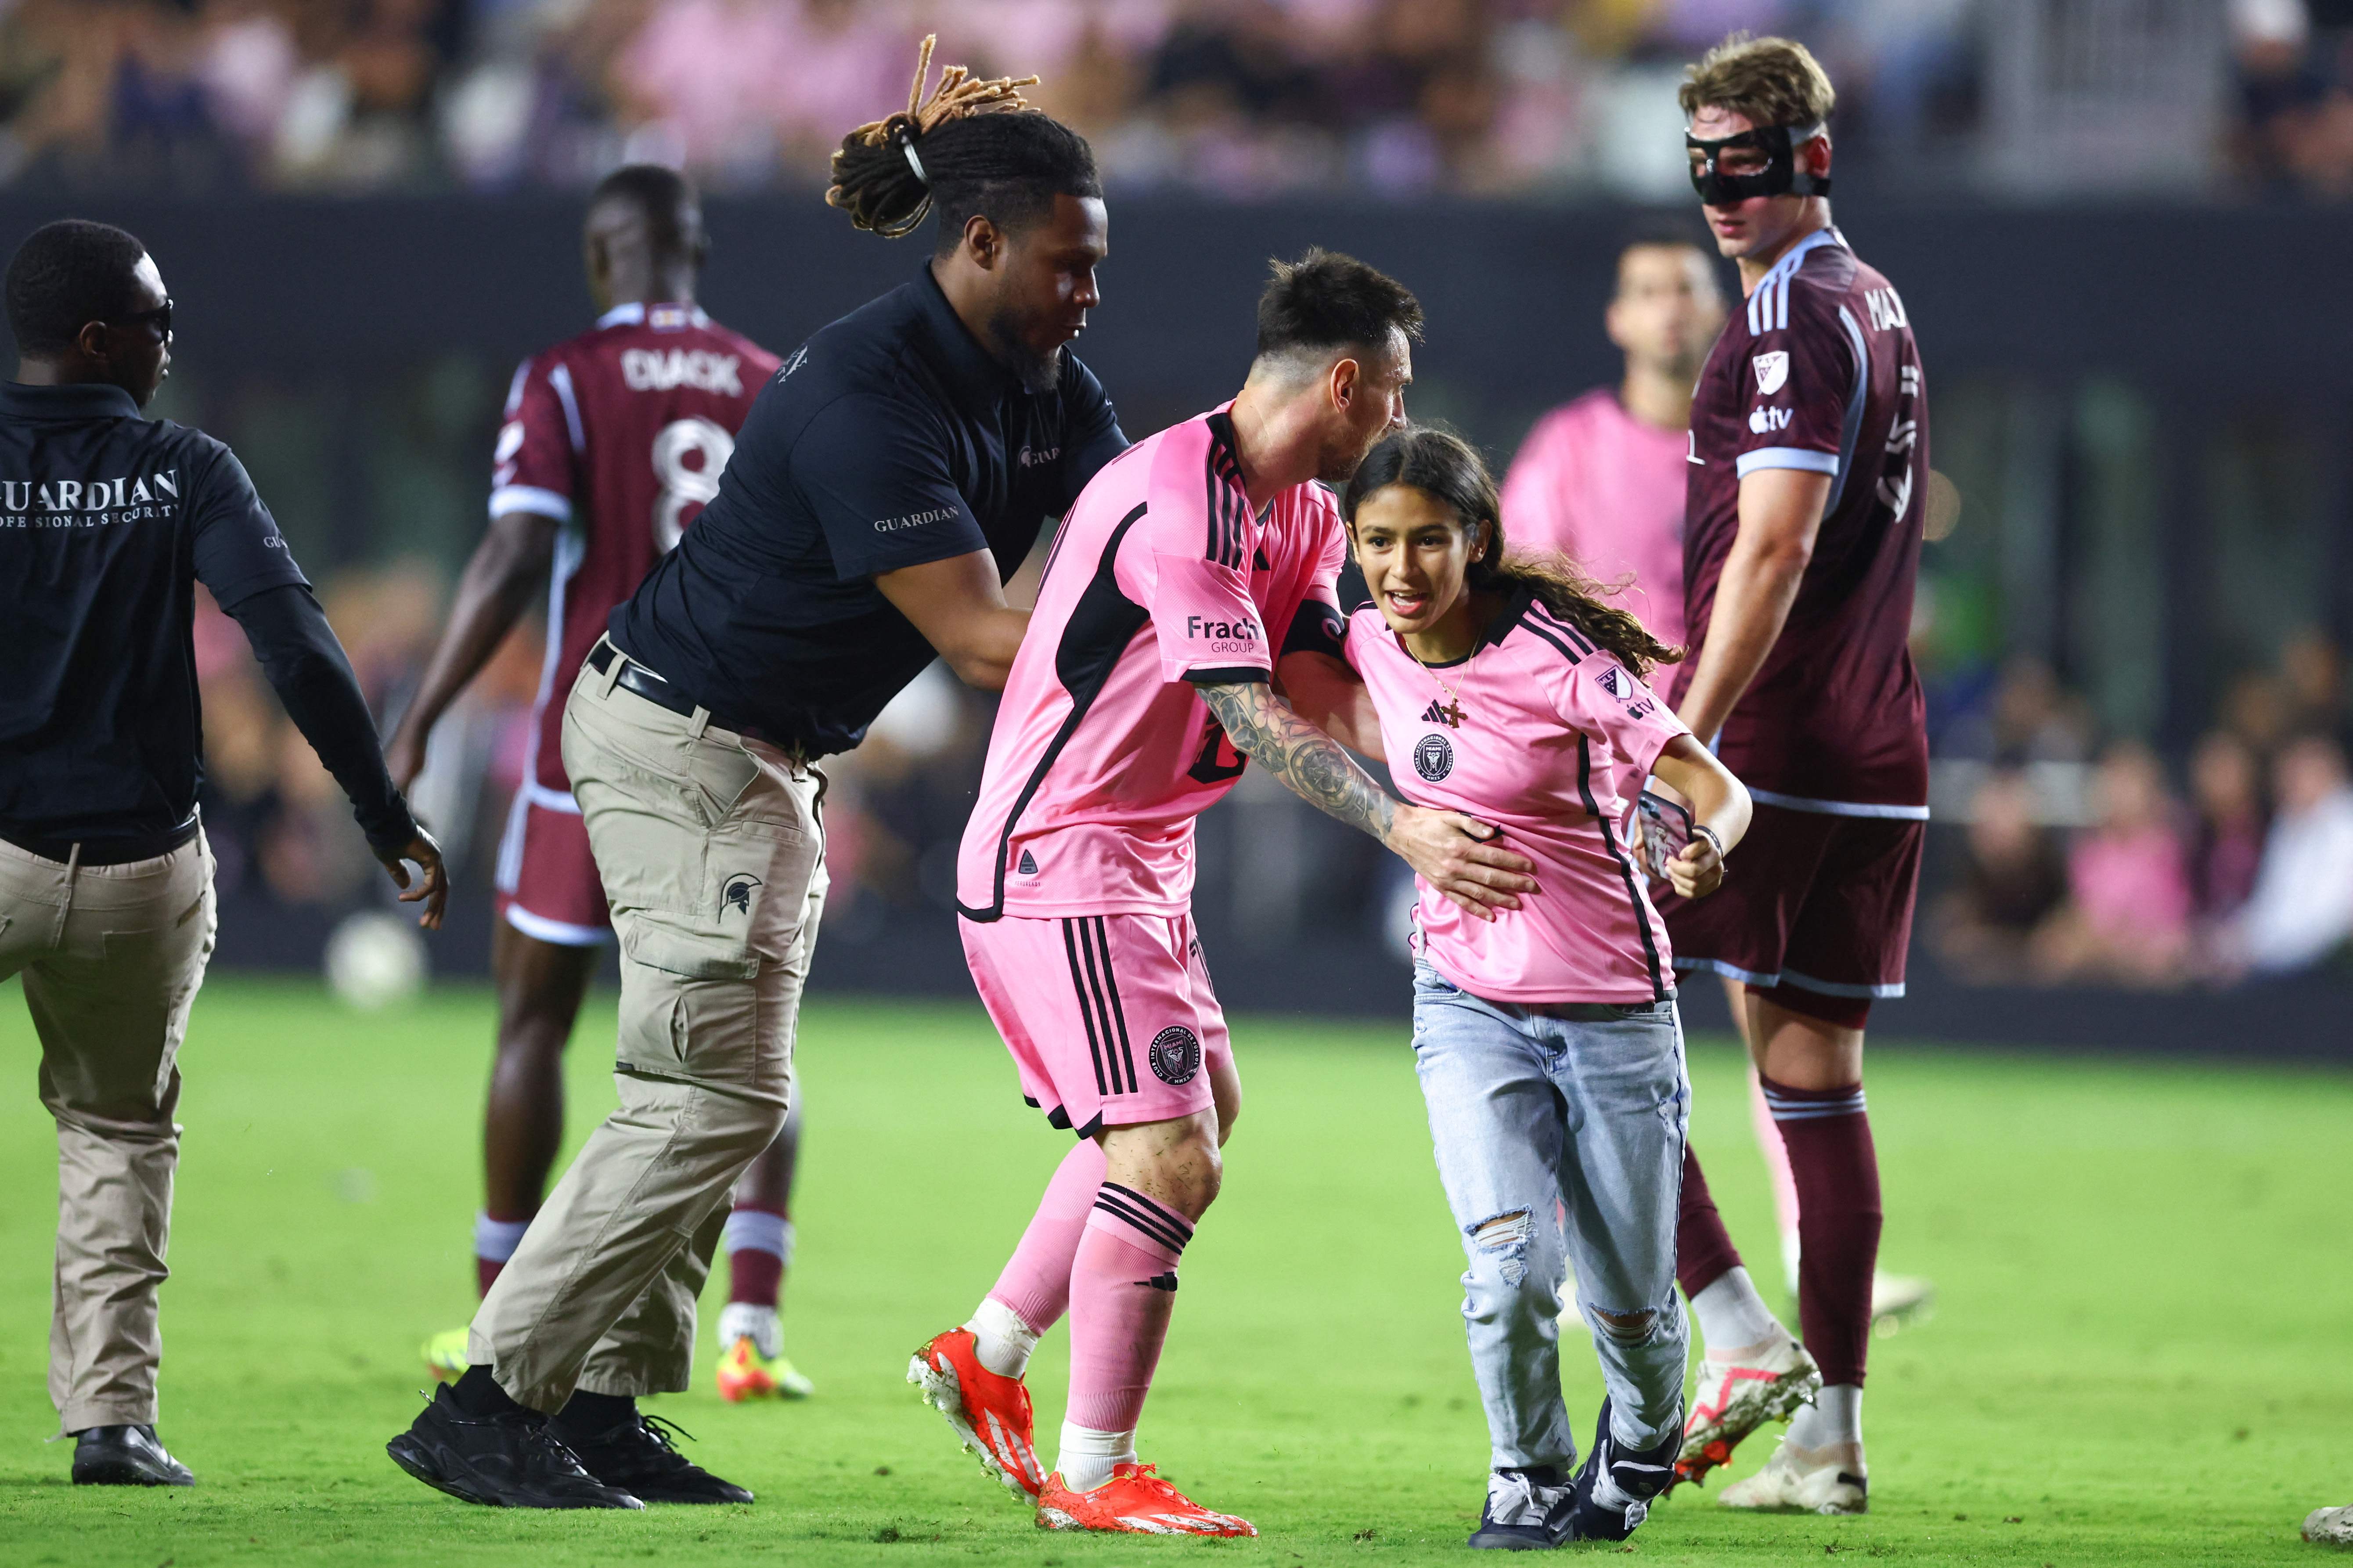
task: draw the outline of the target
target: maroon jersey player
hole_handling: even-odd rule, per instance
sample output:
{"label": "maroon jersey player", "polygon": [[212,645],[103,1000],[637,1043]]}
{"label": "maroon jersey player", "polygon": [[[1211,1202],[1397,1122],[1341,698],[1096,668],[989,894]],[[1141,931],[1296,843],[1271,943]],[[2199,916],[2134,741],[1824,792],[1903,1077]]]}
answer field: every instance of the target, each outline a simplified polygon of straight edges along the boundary
{"label": "maroon jersey player", "polygon": [[[670,170],[633,165],[607,177],[591,198],[584,233],[589,285],[601,314],[591,330],[529,359],[514,374],[494,452],[490,531],[467,568],[448,626],[388,751],[393,773],[405,784],[421,770],[430,728],[492,653],[544,584],[548,635],[525,771],[499,848],[492,962],[501,1015],[485,1128],[486,1201],[474,1224],[478,1285],[486,1290],[540,1205],[563,1131],[561,1056],[609,928],[604,892],[561,757],[562,696],[615,605],[628,597],[713,494],[752,402],[780,364],[776,355],[712,321],[693,301],[706,240],[693,188]],[[751,1347],[723,1365],[723,1393],[806,1393],[807,1385],[782,1357],[775,1306],[792,1232],[786,1216],[798,1109],[776,1144],[739,1185],[728,1237],[741,1310],[722,1321]],[[436,1373],[463,1372],[466,1341],[462,1330],[427,1347]]]}
{"label": "maroon jersey player", "polygon": [[1721,45],[1689,72],[1682,95],[1695,184],[1721,253],[1736,259],[1745,295],[1704,367],[1693,410],[1685,544],[1689,657],[1670,692],[1681,717],[1751,789],[1756,819],[1718,897],[1666,910],[1679,964],[1725,974],[1797,1188],[1802,1351],[1757,1299],[1693,1160],[1686,1162],[1678,1271],[1708,1343],[1679,1468],[1695,1478],[1764,1419],[1795,1409],[1819,1376],[1821,1386],[1765,1470],[1725,1492],[1727,1505],[1856,1513],[1867,1505],[1860,1409],[1882,1210],[1861,1077],[1863,1029],[1873,998],[1901,994],[1926,816],[1927,763],[1922,691],[1906,647],[1926,488],[1927,408],[1919,357],[1901,296],[1830,225],[1830,81],[1802,46],[1768,37]]}

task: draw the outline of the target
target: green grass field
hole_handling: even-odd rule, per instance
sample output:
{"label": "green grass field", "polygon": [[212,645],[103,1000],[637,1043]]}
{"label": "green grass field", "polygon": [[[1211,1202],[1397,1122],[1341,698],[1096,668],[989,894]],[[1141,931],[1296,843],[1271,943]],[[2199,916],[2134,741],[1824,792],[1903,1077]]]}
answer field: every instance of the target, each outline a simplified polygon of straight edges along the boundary
{"label": "green grass field", "polygon": [[[910,1348],[969,1312],[1065,1145],[1018,1101],[1010,1068],[976,1007],[818,1003],[802,1029],[808,1119],[787,1340],[820,1393],[806,1405],[726,1407],[702,1384],[657,1407],[700,1436],[695,1457],[759,1491],[754,1509],[544,1515],[470,1509],[409,1481],[381,1451],[416,1409],[418,1342],[469,1313],[478,1115],[491,1015],[485,993],[454,988],[398,1015],[353,1016],[308,985],[221,979],[205,992],[185,1055],[186,1131],[165,1323],[163,1435],[202,1482],[168,1494],[71,1489],[44,1381],[54,1145],[32,1088],[37,1047],[16,986],[0,989],[0,1057],[17,1089],[0,1105],[0,1563],[174,1568],[232,1563],[1130,1563],[1190,1555],[1241,1563],[1401,1563],[1456,1558],[1481,1501],[1485,1446],[1456,1315],[1460,1256],[1436,1184],[1401,1030],[1246,1018],[1236,1028],[1248,1098],[1223,1199],[1187,1256],[1181,1309],[1145,1426],[1145,1455],[1207,1503],[1251,1516],[1263,1538],[1237,1543],[1046,1537],[982,1475],[901,1380]],[[1792,1563],[1852,1556],[1920,1563],[2258,1563],[2319,1559],[2295,1534],[2309,1508],[2353,1500],[2353,1076],[2256,1068],[2068,1061],[1884,1047],[1872,1068],[1872,1110],[1886,1176],[1886,1263],[1937,1279],[1935,1321],[1877,1344],[1867,1417],[1875,1511],[1861,1520],[1735,1516],[1685,1491],[1622,1550],[1655,1563]],[[1735,1232],[1778,1275],[1736,1055],[1723,1040],[1694,1041],[1695,1133]],[[610,1002],[591,1008],[574,1055],[575,1131],[609,1104]],[[1044,1432],[1060,1419],[1064,1340],[1057,1331],[1032,1375]],[[1577,1352],[1570,1405],[1588,1421],[1599,1379]]]}

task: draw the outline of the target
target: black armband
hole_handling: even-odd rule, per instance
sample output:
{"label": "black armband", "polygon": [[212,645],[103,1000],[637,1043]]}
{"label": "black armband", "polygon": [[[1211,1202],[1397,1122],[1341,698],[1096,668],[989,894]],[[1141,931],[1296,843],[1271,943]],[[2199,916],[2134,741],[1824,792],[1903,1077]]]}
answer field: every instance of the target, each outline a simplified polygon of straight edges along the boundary
{"label": "black armband", "polygon": [[1294,616],[1279,653],[1282,655],[1302,652],[1320,653],[1345,663],[1345,618],[1335,605],[1316,598],[1303,603]]}

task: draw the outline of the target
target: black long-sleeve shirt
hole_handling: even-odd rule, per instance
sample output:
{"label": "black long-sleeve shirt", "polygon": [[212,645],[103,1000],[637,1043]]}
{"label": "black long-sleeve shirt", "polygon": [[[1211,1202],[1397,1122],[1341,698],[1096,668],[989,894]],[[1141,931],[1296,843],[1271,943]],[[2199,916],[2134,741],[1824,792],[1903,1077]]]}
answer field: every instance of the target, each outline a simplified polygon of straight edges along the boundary
{"label": "black long-sleeve shirt", "polygon": [[393,849],[409,841],[415,824],[385,772],[374,724],[342,650],[248,474],[225,445],[190,427],[142,418],[129,394],[111,385],[31,386],[0,384],[0,837],[51,858],[76,844],[85,864],[157,855],[193,835],[202,772],[202,729],[193,638],[195,585],[200,582],[243,628],[290,716],[345,791],[374,848]]}

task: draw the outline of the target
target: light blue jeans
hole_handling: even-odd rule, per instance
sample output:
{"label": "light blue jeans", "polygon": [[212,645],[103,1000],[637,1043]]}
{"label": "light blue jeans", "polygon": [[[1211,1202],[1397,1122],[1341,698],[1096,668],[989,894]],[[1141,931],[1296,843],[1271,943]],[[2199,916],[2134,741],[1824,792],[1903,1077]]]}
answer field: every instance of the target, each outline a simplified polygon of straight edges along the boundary
{"label": "light blue jeans", "polygon": [[1577,1448],[1560,1386],[1557,1325],[1566,1266],[1574,1260],[1579,1300],[1611,1400],[1613,1437],[1625,1447],[1650,1448],[1681,1427],[1688,1331],[1673,1276],[1681,1175],[1690,1097],[1676,1003],[1529,1006],[1489,1002],[1462,991],[1427,964],[1416,964],[1413,1040],[1440,1177],[1468,1258],[1463,1310],[1473,1367],[1489,1422],[1494,1468],[1574,1467]]}

